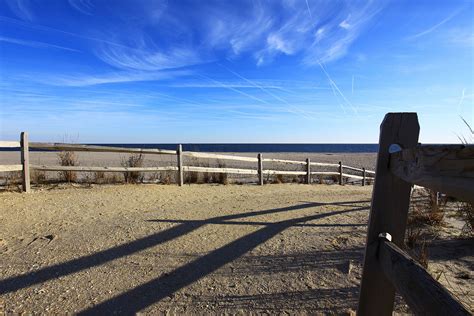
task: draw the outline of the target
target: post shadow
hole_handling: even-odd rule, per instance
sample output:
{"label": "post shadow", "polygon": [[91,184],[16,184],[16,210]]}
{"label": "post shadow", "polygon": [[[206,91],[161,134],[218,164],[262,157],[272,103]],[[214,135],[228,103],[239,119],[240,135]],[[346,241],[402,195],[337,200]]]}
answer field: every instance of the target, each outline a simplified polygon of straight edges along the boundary
{"label": "post shadow", "polygon": [[159,301],[164,298],[210,274],[226,264],[233,261],[249,251],[290,227],[297,223],[309,221],[331,216],[368,209],[368,207],[360,207],[354,209],[344,210],[302,217],[300,218],[282,221],[270,224],[256,231],[244,236],[201,257],[172,271],[121,294],[83,311],[78,315],[94,315],[114,313],[127,314],[131,315]]}

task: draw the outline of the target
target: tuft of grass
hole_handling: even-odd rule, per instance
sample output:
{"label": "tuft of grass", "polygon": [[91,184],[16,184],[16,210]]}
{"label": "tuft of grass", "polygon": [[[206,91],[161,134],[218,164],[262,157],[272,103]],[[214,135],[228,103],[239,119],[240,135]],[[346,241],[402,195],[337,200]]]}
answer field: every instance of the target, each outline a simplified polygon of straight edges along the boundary
{"label": "tuft of grass", "polygon": [[22,183],[22,174],[19,170],[14,172],[7,172],[4,178],[4,187],[6,191],[20,191],[21,189],[20,190]]}
{"label": "tuft of grass", "polygon": [[[62,151],[57,154],[57,155],[59,163],[61,166],[77,166],[79,165],[77,156],[75,152],[71,151]],[[77,173],[74,171],[60,171],[59,174],[60,179],[67,182],[75,182],[77,179]]]}
{"label": "tuft of grass", "polygon": [[474,224],[474,211],[473,204],[471,203],[465,202],[461,202],[459,205],[457,214],[463,219],[465,223],[462,229],[463,234],[471,235],[473,234]]}
{"label": "tuft of grass", "polygon": [[272,184],[280,184],[285,183],[285,180],[283,175],[279,174],[275,175],[274,175]]}
{"label": "tuft of grass", "polygon": [[31,179],[31,182],[35,184],[44,184],[46,181],[46,175],[44,171],[40,170],[35,170],[33,169],[30,175]]}
{"label": "tuft of grass", "polygon": [[[128,157],[128,159],[122,158],[121,166],[125,167],[143,167],[144,163],[144,155],[140,153],[141,154],[133,154]],[[144,177],[143,176],[141,172],[133,171],[128,171],[123,173],[124,177],[126,183],[137,183],[142,182]]]}
{"label": "tuft of grass", "polygon": [[[218,183],[225,185],[227,185],[229,182],[227,173],[217,173],[219,174],[215,175]],[[224,163],[220,161],[218,161],[218,167],[220,168],[224,168],[226,167]]]}

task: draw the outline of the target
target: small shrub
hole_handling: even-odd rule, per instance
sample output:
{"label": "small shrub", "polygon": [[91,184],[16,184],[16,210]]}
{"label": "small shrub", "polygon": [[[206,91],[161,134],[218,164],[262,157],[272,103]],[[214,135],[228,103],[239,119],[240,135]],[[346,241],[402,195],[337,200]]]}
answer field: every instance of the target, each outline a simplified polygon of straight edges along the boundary
{"label": "small shrub", "polygon": [[96,171],[95,173],[94,171],[92,178],[92,182],[96,184],[102,184],[106,182],[106,177],[105,172],[101,171]]}
{"label": "small shrub", "polygon": [[[58,160],[61,166],[79,166],[78,159],[75,152],[69,151],[62,151],[57,154],[58,158]],[[74,171],[60,171],[59,174],[60,179],[67,182],[75,182],[77,179],[77,173]]]}
{"label": "small shrub", "polygon": [[280,184],[285,183],[285,179],[284,179],[283,175],[279,174],[275,175],[274,176],[273,181],[272,183],[276,184]]}
{"label": "small shrub", "polygon": [[[217,182],[221,184],[226,185],[229,183],[228,178],[228,177],[227,173],[218,173],[216,179],[217,177]],[[224,163],[219,161],[218,162],[218,167],[220,168],[224,168],[226,167]]]}
{"label": "small shrub", "polygon": [[[139,167],[143,167],[144,163],[144,158],[143,154],[139,153],[141,154],[133,154],[128,157],[128,159],[122,158],[122,163],[120,164],[124,167],[133,167],[137,168]],[[141,172],[133,171],[127,171],[123,173],[124,177],[126,183],[134,183],[143,182],[143,178],[144,178]]]}
{"label": "small shrub", "polygon": [[44,171],[40,170],[35,170],[33,169],[30,176],[31,176],[31,182],[35,184],[44,184],[46,181],[46,175]]}
{"label": "small shrub", "polygon": [[473,204],[471,203],[465,202],[461,202],[458,209],[458,213],[460,216],[465,222],[465,224],[462,230],[465,234],[471,235],[473,234],[474,222],[474,211]]}

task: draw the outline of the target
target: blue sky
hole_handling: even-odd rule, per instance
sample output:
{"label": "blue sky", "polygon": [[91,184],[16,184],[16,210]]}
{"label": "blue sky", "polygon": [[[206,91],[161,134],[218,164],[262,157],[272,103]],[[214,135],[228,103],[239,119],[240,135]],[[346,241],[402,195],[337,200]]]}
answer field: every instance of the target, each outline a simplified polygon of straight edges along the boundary
{"label": "blue sky", "polygon": [[298,142],[354,143],[377,142],[379,126],[386,112],[415,110],[419,114],[422,142],[458,143],[457,135],[470,135],[460,116],[473,125],[474,91],[474,9],[472,1],[322,1],[304,0],[172,1],[136,0],[132,1],[90,0],[0,0],[0,139],[9,140],[18,139],[20,131],[27,130],[33,140],[60,141],[66,136],[80,142]]}

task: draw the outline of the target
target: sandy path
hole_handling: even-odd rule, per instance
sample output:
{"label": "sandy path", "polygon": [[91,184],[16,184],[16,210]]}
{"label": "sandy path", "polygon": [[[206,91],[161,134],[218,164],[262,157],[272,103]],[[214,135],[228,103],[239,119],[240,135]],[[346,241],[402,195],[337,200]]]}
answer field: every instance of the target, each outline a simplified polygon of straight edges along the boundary
{"label": "sandy path", "polygon": [[[70,189],[36,192],[29,194],[5,193],[0,195],[1,247],[1,272],[0,293],[6,311],[15,313],[30,311],[53,313],[76,312],[96,307],[98,311],[159,311],[190,312],[286,311],[291,312],[342,311],[355,306],[359,271],[357,264],[361,259],[370,188],[351,187],[290,185],[249,186],[222,186],[194,185],[181,188],[174,186],[141,185],[100,187],[92,189]],[[346,271],[349,260],[354,260],[355,268],[349,276]]]}
{"label": "sandy path", "polygon": [[[371,187],[283,184],[260,187],[251,185],[238,186],[198,185],[184,186],[142,185],[97,186],[91,189],[72,188],[36,191],[30,194],[0,193],[0,309],[13,314],[28,312],[65,314],[81,312],[100,313],[141,311],[152,314],[159,312],[202,314],[207,313],[287,313],[291,314],[342,313],[356,308]],[[399,299],[397,310],[407,310]]]}

